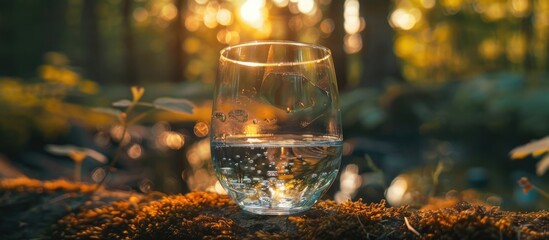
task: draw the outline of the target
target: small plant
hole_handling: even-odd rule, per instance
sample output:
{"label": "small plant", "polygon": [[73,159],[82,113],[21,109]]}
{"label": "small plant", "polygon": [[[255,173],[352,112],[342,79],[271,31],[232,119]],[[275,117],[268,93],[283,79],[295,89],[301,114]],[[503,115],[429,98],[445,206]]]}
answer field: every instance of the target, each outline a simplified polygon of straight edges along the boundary
{"label": "small plant", "polygon": [[527,177],[522,177],[522,178],[517,181],[517,182],[522,189],[524,193],[528,193],[531,190],[533,190],[537,192],[544,197],[548,199],[549,199],[549,193],[548,193],[544,191],[540,188],[530,182]]}
{"label": "small plant", "polygon": [[534,157],[543,156],[543,157],[536,165],[536,172],[538,176],[543,175],[549,168],[549,136],[545,137],[545,138],[531,142],[513,149],[510,153],[512,159],[522,159],[530,155]]}
{"label": "small plant", "polygon": [[[543,156],[543,157],[536,165],[536,172],[538,176],[542,175],[546,172],[549,167],[549,136],[539,140],[533,141],[525,145],[517,147],[510,152],[512,159],[522,159],[530,155],[534,157]],[[528,193],[530,190],[534,190],[544,197],[549,199],[549,194],[530,182],[527,177],[523,177],[517,181],[519,185],[522,189],[524,193]]]}
{"label": "small plant", "polygon": [[[122,111],[114,108],[94,108],[95,111],[114,116],[122,127],[122,133],[118,139],[119,144],[108,166],[105,167],[105,175],[98,181],[95,189],[99,189],[104,182],[111,170],[119,159],[122,152],[123,143],[127,134],[128,127],[138,122],[156,110],[165,110],[178,113],[183,113],[188,114],[192,113],[194,106],[189,100],[184,99],[164,97],[158,98],[151,102],[142,102],[141,99],[145,91],[144,87],[131,86],[132,100],[124,99],[116,101],[111,104],[115,107],[126,108]],[[47,145],[46,150],[55,154],[68,156],[76,163],[75,168],[75,174],[74,181],[81,181],[81,168],[82,162],[87,156],[106,164],[108,161],[106,157],[100,153],[90,149],[67,145],[62,146],[52,145]],[[138,106],[146,107],[150,109],[142,112],[136,112],[135,109]]]}
{"label": "small plant", "polygon": [[71,145],[47,145],[46,148],[47,151],[53,154],[68,156],[75,162],[74,175],[74,182],[81,182],[81,169],[83,160],[87,157],[91,158],[105,164],[108,162],[107,157],[100,153],[94,150],[88,148],[84,148],[78,147]]}

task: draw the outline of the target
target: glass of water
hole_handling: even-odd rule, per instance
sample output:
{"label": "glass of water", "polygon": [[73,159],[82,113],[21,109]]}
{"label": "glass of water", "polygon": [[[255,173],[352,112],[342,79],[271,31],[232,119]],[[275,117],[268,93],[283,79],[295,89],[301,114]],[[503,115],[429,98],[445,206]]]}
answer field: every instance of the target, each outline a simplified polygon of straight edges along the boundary
{"label": "glass of water", "polygon": [[336,78],[330,50],[318,45],[284,41],[262,41],[248,43],[227,47],[221,51],[214,93],[211,126],[211,150],[214,168],[218,179],[231,198],[245,211],[265,215],[282,215],[298,213],[309,209],[322,195],[336,178],[340,164],[342,148],[342,135]]}

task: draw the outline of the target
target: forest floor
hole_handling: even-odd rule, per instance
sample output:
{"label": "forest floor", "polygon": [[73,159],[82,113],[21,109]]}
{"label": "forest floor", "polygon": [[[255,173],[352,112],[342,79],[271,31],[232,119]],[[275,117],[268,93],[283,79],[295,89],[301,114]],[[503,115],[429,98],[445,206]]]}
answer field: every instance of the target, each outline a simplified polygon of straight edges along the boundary
{"label": "forest floor", "polygon": [[64,180],[46,181],[19,178],[0,180],[0,239],[549,239],[549,212],[545,211],[522,213],[501,210],[497,207],[459,201],[447,202],[441,208],[417,210],[406,207],[394,208],[386,206],[385,202],[374,204],[365,204],[359,201],[340,204],[330,201],[320,201],[310,210],[302,214],[287,216],[261,216],[243,212],[226,196],[213,193],[195,192],[184,195],[166,195],[158,192],[146,195],[124,191],[94,190],[94,185],[72,183]]}

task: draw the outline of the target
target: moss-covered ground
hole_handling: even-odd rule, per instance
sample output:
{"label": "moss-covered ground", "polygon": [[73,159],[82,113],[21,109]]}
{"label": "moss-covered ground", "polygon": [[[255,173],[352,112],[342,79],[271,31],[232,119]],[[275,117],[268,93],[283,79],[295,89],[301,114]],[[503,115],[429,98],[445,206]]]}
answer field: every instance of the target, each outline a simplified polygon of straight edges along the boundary
{"label": "moss-covered ground", "polygon": [[457,201],[446,208],[417,210],[404,207],[396,208],[387,207],[384,202],[376,204],[365,204],[361,202],[349,202],[338,204],[332,201],[320,201],[310,210],[302,214],[290,216],[259,216],[243,212],[226,196],[213,193],[197,192],[181,195],[170,195],[156,194],[142,195],[137,193],[109,191],[101,189],[91,195],[94,185],[76,184],[61,180],[48,182],[26,179],[0,180],[0,239],[549,239],[549,212],[543,211],[525,213],[504,211],[497,207]]}

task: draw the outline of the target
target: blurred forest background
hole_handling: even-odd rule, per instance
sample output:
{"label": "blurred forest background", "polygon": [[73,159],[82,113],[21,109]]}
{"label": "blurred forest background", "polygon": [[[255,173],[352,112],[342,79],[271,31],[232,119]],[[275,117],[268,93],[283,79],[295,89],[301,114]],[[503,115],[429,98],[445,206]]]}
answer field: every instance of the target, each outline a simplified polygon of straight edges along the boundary
{"label": "blurred forest background", "polygon": [[[122,150],[121,159],[107,180],[109,187],[141,192],[185,193],[191,191],[222,191],[213,173],[210,161],[208,131],[212,90],[220,50],[226,46],[248,41],[268,39],[291,40],[321,44],[332,49],[340,90],[345,142],[344,158],[339,178],[325,197],[341,201],[361,198],[366,202],[386,199],[394,206],[405,204],[424,204],[433,196],[442,198],[456,196],[522,210],[546,209],[549,201],[533,190],[525,194],[516,182],[523,176],[542,189],[549,189],[548,174],[543,174],[549,163],[543,156],[511,160],[509,153],[512,149],[549,134],[549,1],[540,0],[235,0],[12,0],[0,2],[0,177],[26,176],[40,179],[73,178],[74,162],[68,157],[55,155],[45,150],[46,144],[71,145],[93,149],[112,159],[118,147]],[[158,111],[131,127],[121,143],[124,132],[115,118],[93,108],[110,106],[115,100],[131,99],[130,87],[134,85],[144,86],[146,102],[159,97],[187,98],[196,105],[193,115]],[[82,163],[82,180],[88,182],[98,181],[106,173],[100,163],[87,156]]]}

